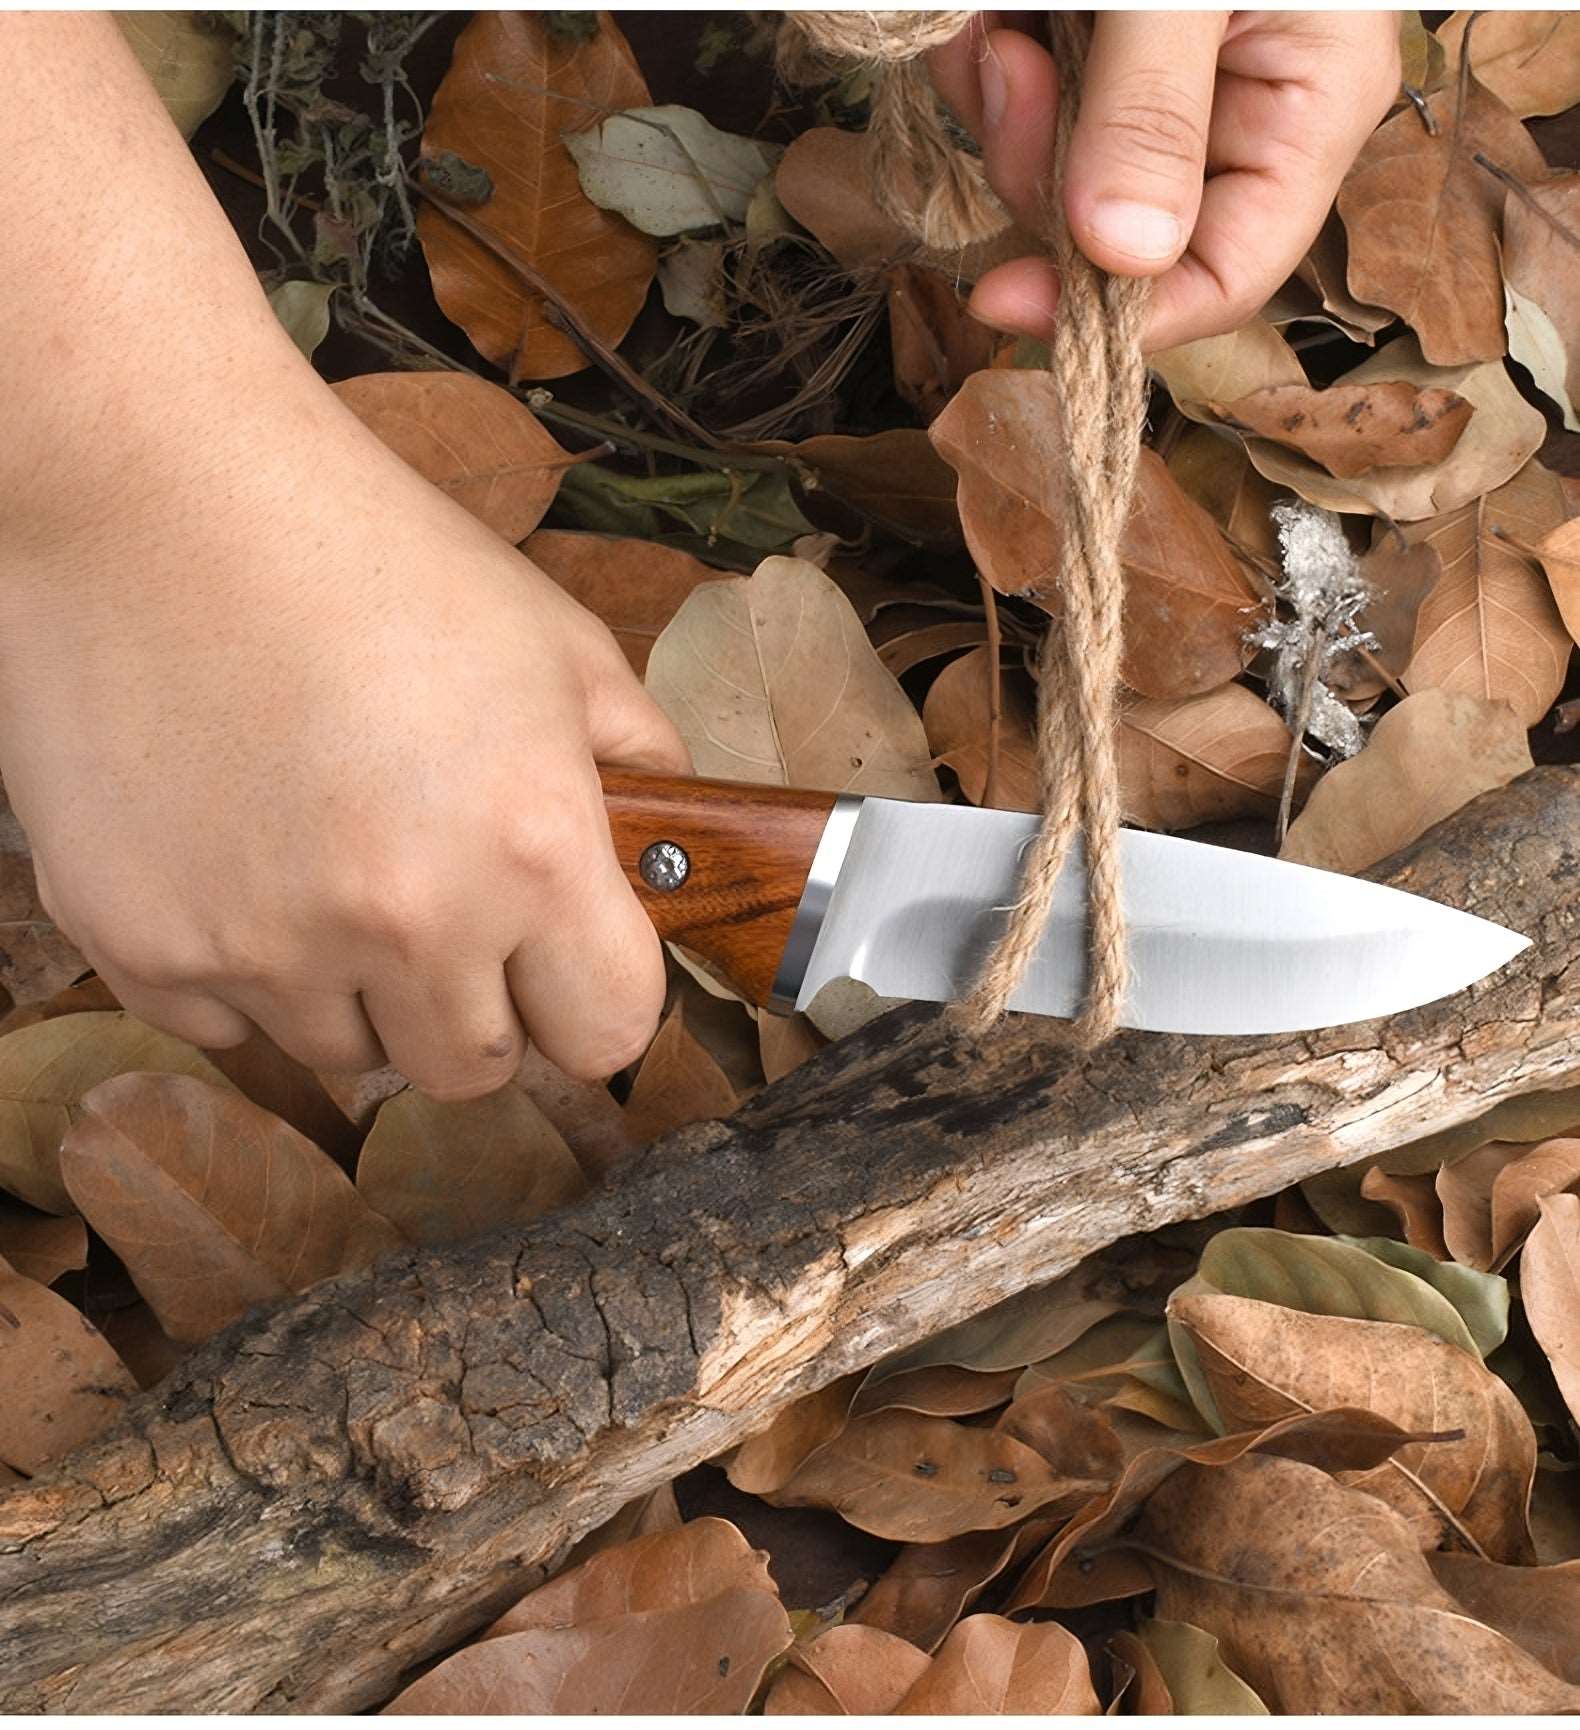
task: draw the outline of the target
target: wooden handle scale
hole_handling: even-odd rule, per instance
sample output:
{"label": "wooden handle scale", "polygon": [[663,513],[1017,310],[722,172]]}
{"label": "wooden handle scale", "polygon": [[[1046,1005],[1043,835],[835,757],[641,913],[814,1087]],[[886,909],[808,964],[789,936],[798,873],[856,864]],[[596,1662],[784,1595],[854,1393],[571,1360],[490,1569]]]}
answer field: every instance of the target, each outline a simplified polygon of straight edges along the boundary
{"label": "wooden handle scale", "polygon": [[716,966],[740,992],[759,1005],[791,1009],[839,862],[859,797],[712,780],[669,778],[605,769],[602,781],[611,833],[620,864],[659,935],[696,952]]}

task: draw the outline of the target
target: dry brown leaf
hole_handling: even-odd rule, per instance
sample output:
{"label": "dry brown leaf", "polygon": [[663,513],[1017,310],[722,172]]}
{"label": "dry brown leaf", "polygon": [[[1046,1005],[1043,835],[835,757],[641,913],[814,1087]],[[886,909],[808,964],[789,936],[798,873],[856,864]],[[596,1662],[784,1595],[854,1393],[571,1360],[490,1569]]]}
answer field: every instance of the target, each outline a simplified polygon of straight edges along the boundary
{"label": "dry brown leaf", "polygon": [[763,1010],[757,1015],[760,1060],[766,1082],[775,1082],[817,1054],[826,1042],[803,1014],[782,1015]]}
{"label": "dry brown leaf", "polygon": [[353,1163],[361,1139],[356,1126],[335,1102],[319,1076],[283,1051],[263,1032],[256,1031],[238,1046],[206,1053],[209,1060],[234,1087],[254,1103],[280,1117],[349,1168]]}
{"label": "dry brown leaf", "polygon": [[888,1410],[850,1421],[837,1436],[808,1457],[787,1484],[767,1497],[774,1505],[827,1507],[861,1530],[902,1541],[935,1542],[969,1531],[1003,1528],[1053,1504],[1072,1507],[1104,1487],[1101,1481],[1062,1475],[1031,1448],[1001,1433],[906,1411]]}
{"label": "dry brown leaf", "polygon": [[1374,1166],[1363,1177],[1360,1190],[1362,1196],[1388,1207],[1395,1216],[1407,1243],[1443,1260],[1451,1259],[1444,1237],[1444,1210],[1436,1191],[1434,1173],[1394,1174]]}
{"label": "dry brown leaf", "polygon": [[850,1621],[898,1635],[930,1653],[992,1582],[1006,1574],[1048,1540],[1060,1523],[1056,1518],[1035,1517],[1008,1531],[968,1532],[936,1544],[907,1544],[851,1613]]}
{"label": "dry brown leaf", "polygon": [[1280,496],[1279,491],[1255,469],[1241,441],[1201,425],[1186,428],[1167,456],[1168,469],[1189,497],[1204,508],[1236,547],[1249,556],[1271,562],[1276,569],[1278,543],[1269,508]]}
{"label": "dry brown leaf", "polygon": [[641,1145],[691,1123],[728,1116],[738,1104],[738,1094],[715,1059],[687,1028],[681,1004],[677,1002],[662,1024],[642,1060],[625,1107],[626,1128],[634,1141]]}
{"label": "dry brown leaf", "polygon": [[1539,1218],[1541,1198],[1580,1187],[1580,1139],[1564,1136],[1531,1143],[1496,1141],[1442,1166],[1435,1175],[1435,1189],[1442,1209],[1445,1243],[1454,1260],[1481,1271],[1496,1271],[1510,1259]]}
{"label": "dry brown leaf", "polygon": [[88,970],[88,962],[48,916],[39,899],[29,843],[22,827],[6,803],[0,788],[0,987],[7,991],[15,1005],[27,1005],[43,1001],[69,985]]}
{"label": "dry brown leaf", "polygon": [[565,1075],[530,1044],[515,1082],[524,1091],[561,1136],[585,1174],[595,1181],[643,1144],[632,1136],[624,1112],[603,1082],[583,1082]]}
{"label": "dry brown leaf", "polygon": [[[928,691],[921,714],[928,742],[936,756],[954,771],[967,798],[979,806],[986,802],[992,739],[992,662],[988,648],[979,648],[955,659],[938,674]],[[1029,677],[1016,669],[999,669],[999,715],[994,809],[1037,811],[1040,801],[1035,732],[1035,696]]]}
{"label": "dry brown leaf", "polygon": [[776,1414],[769,1426],[739,1445],[724,1462],[730,1484],[744,1492],[763,1496],[784,1487],[811,1454],[841,1433],[848,1420],[852,1402],[866,1372],[856,1371],[793,1401]]}
{"label": "dry brown leaf", "polygon": [[1532,548],[1565,519],[1565,505],[1555,477],[1534,460],[1503,486],[1459,510],[1405,530],[1407,540],[1433,545],[1442,560],[1441,576],[1419,611],[1413,652],[1402,681],[1410,691],[1438,689],[1507,702],[1528,729],[1539,723],[1563,688],[1573,643],[1537,562],[1509,541]]}
{"label": "dry brown leaf", "polygon": [[45,1211],[67,1214],[77,1211],[60,1175],[60,1142],[77,1115],[83,1094],[109,1078],[128,1071],[155,1071],[196,1076],[215,1085],[229,1087],[223,1076],[199,1050],[120,1011],[65,1015],[19,1029],[0,1039],[0,1186]]}
{"label": "dry brown leaf", "polygon": [[529,1594],[488,1629],[478,1643],[465,1647],[404,1691],[384,1711],[401,1715],[443,1713],[612,1714],[743,1713],[771,1660],[791,1645],[792,1629],[768,1575],[764,1553],[752,1549],[728,1521],[706,1519],[639,1537],[594,1557]]}
{"label": "dry brown leaf", "polygon": [[1357,874],[1402,848],[1481,793],[1505,785],[1533,766],[1525,729],[1507,704],[1489,702],[1466,694],[1433,689],[1412,694],[1381,718],[1361,754],[1332,768],[1321,778],[1289,831],[1280,858]]}
{"label": "dry brown leaf", "polygon": [[28,1475],[69,1452],[117,1418],[137,1384],[104,1338],[73,1305],[0,1259],[0,1416],[0,1464]]}
{"label": "dry brown leaf", "polygon": [[1504,1635],[1565,1681],[1580,1683],[1580,1566],[1580,1562],[1546,1567],[1516,1567],[1490,1562],[1464,1552],[1431,1552],[1425,1557],[1435,1579],[1474,1619]]}
{"label": "dry brown leaf", "polygon": [[1501,361],[1441,368],[1425,362],[1413,333],[1396,338],[1335,382],[1337,386],[1371,385],[1401,379],[1422,388],[1439,388],[1457,393],[1471,403],[1474,412],[1464,432],[1445,461],[1424,467],[1380,468],[1349,479],[1339,479],[1309,459],[1264,439],[1247,440],[1248,456],[1264,477],[1329,510],[1377,515],[1407,524],[1458,509],[1511,479],[1538,450],[1546,436],[1546,422],[1540,411],[1523,398]]}
{"label": "dry brown leaf", "polygon": [[1336,211],[1330,211],[1305,257],[1296,268],[1297,279],[1308,285],[1335,326],[1356,343],[1373,346],[1376,333],[1393,321],[1393,314],[1386,309],[1367,305],[1350,294],[1347,286],[1348,248],[1343,225]]}
{"label": "dry brown leaf", "polygon": [[[954,278],[938,270],[910,263],[893,266],[887,274],[887,304],[893,377],[898,395],[917,410],[925,424],[935,418],[971,373],[990,365],[999,335],[972,317]],[[952,532],[958,542],[958,524]]]}
{"label": "dry brown leaf", "polygon": [[984,242],[950,252],[919,249],[908,233],[879,209],[869,188],[865,134],[831,127],[813,127],[792,140],[775,170],[774,190],[780,202],[793,219],[812,234],[840,265],[853,273],[911,258],[952,281],[972,281],[992,265],[1035,252],[1036,240],[1014,227]]}
{"label": "dry brown leaf", "polygon": [[[1200,823],[1244,816],[1271,815],[1276,810],[1293,741],[1285,721],[1246,686],[1230,684],[1205,695],[1176,699],[1134,699],[1121,705],[1117,741],[1118,773],[1124,818],[1152,830],[1181,830]],[[1296,786],[1310,787],[1317,765],[1305,759]]]}
{"label": "dry brown leaf", "polygon": [[356,1189],[366,1203],[414,1243],[438,1244],[531,1220],[586,1193],[587,1181],[563,1138],[526,1092],[513,1084],[487,1096],[463,1102],[441,1103],[410,1087],[383,1103],[362,1148],[356,1170]]}
{"label": "dry brown leaf", "polygon": [[1556,1381],[1576,1422],[1580,1424],[1580,1195],[1568,1193],[1543,1197],[1539,1203],[1540,1216],[1521,1252],[1521,1292],[1531,1332],[1549,1360]]}
{"label": "dry brown leaf", "polygon": [[[1580,15],[1568,10],[1532,10],[1511,9],[1480,12],[1472,33],[1471,66],[1483,85],[1520,118],[1559,113],[1580,101]],[[1464,36],[1471,13],[1459,10],[1439,25],[1435,33],[1446,52],[1445,78],[1451,81],[1460,63]]]}
{"label": "dry brown leaf", "polygon": [[[933,1416],[956,1417],[989,1411],[1010,1401],[1020,1372],[1015,1368],[987,1371],[946,1364],[921,1366],[866,1382],[851,1405],[852,1417],[884,1409],[902,1409]],[[1027,1436],[1016,1437],[1033,1445]]]}
{"label": "dry brown leaf", "polygon": [[1116,1691],[1108,1715],[1170,1716],[1175,1710],[1173,1698],[1158,1662],[1136,1632],[1128,1628],[1122,1628],[1110,1636],[1106,1650],[1111,1662],[1111,1685]]}
{"label": "dry brown leaf", "polygon": [[178,1341],[199,1342],[258,1302],[277,1298],[367,1262],[403,1242],[395,1227],[367,1207],[338,1166],[290,1126],[228,1088],[221,1090],[189,1075],[122,1074],[91,1089],[61,1149],[61,1171],[73,1202],[121,1259],[167,1332]]}
{"label": "dry brown leaf", "polygon": [[1073,1607],[1150,1590],[1151,1581],[1144,1564],[1111,1546],[1133,1524],[1137,1511],[1167,1478],[1187,1464],[1216,1470],[1252,1451],[1305,1461],[1326,1470],[1368,1470],[1381,1464],[1410,1439],[1407,1433],[1376,1413],[1353,1408],[1297,1415],[1263,1429],[1191,1443],[1149,1447],[1132,1456],[1118,1482],[1102,1496],[1091,1499],[1036,1557],[1004,1605],[1008,1615],[1024,1609]]}
{"label": "dry brown leaf", "polygon": [[1434,386],[1419,390],[1406,380],[1390,380],[1368,385],[1338,384],[1319,391],[1305,384],[1276,385],[1213,407],[1223,422],[1299,451],[1338,477],[1354,477],[1378,467],[1412,467],[1443,462],[1462,436],[1473,412],[1471,403],[1453,391]]}
{"label": "dry brown leaf", "polygon": [[1575,516],[1550,531],[1540,541],[1538,551],[1561,616],[1572,640],[1580,643],[1580,516]]}
{"label": "dry brown leaf", "polygon": [[[612,111],[650,104],[649,92],[628,45],[608,13],[599,13],[595,35],[555,34],[541,11],[494,11],[477,13],[456,42],[452,63],[430,106],[422,144],[424,182],[442,194],[449,156],[488,173],[493,193],[467,215],[526,261],[601,342],[612,348],[623,338],[643,303],[656,269],[657,245],[615,213],[604,211],[587,198],[561,134],[587,129]],[[485,357],[505,367],[511,378],[552,378],[580,370],[589,360],[572,337],[549,322],[543,300],[513,270],[429,203],[419,209],[418,227],[438,303]]]}
{"label": "dry brown leaf", "polygon": [[1082,1643],[1056,1622],[1020,1624],[997,1615],[974,1615],[964,1620],[951,1632],[927,1668],[894,1709],[894,1715],[1100,1715],[1100,1710]]}
{"label": "dry brown leaf", "polygon": [[[1245,637],[1260,611],[1260,600],[1211,517],[1184,493],[1155,451],[1142,450],[1135,499],[1124,540],[1126,647],[1120,675],[1131,688],[1150,696],[1182,696],[1210,690],[1235,676],[1253,653]],[[1060,436],[1057,388],[1050,374],[1033,371],[989,371],[974,373],[928,434],[959,475],[959,505],[967,542],[983,575],[1002,594],[1025,594],[1056,613],[1060,604],[1056,583],[1064,510],[1059,495]]]}
{"label": "dry brown leaf", "polygon": [[901,538],[943,548],[959,547],[961,533],[955,498],[955,476],[920,428],[896,428],[865,437],[821,434],[794,444],[774,440],[758,448],[788,456],[809,471],[814,484]]}
{"label": "dry brown leaf", "polygon": [[672,1484],[664,1484],[626,1503],[609,1519],[579,1540],[569,1554],[564,1568],[567,1572],[595,1556],[619,1547],[639,1537],[678,1530],[684,1523],[675,1496]]}
{"label": "dry brown leaf", "polygon": [[1337,204],[1349,241],[1348,287],[1359,299],[1394,310],[1413,329],[1427,361],[1445,366],[1492,360],[1505,353],[1504,302],[1497,244],[1504,188],[1474,160],[1479,152],[1521,180],[1536,180],[1546,172],[1541,153],[1518,120],[1473,77],[1468,77],[1462,112],[1457,83],[1427,99],[1435,131],[1430,131],[1412,105],[1406,105],[1367,139],[1340,189]]}
{"label": "dry brown leaf", "polygon": [[771,556],[748,578],[727,579],[696,590],[654,644],[647,670],[647,688],[686,738],[698,774],[745,781],[920,800],[939,798],[925,732],[915,708],[872,649],[855,611],[831,578],[804,560]]}
{"label": "dry brown leaf", "polygon": [[12,1202],[0,1194],[0,1254],[16,1272],[45,1286],[52,1285],[63,1273],[85,1267],[88,1248],[86,1226],[80,1218],[52,1216]]}
{"label": "dry brown leaf", "polygon": [[793,1646],[783,1669],[772,1685],[764,1706],[764,1715],[887,1715],[894,1710],[912,1685],[929,1669],[930,1658],[907,1640],[889,1632],[856,1624],[845,1624],[829,1629],[809,1643]]}
{"label": "dry brown leaf", "polygon": [[1357,650],[1332,658],[1322,676],[1329,688],[1346,701],[1358,701],[1378,695],[1388,686],[1383,669],[1397,680],[1408,663],[1415,638],[1420,609],[1441,575],[1441,560],[1436,548],[1425,540],[1410,543],[1388,530],[1359,561],[1360,574],[1371,595],[1356,623],[1377,639],[1377,647],[1366,656]]}
{"label": "dry brown leaf", "polygon": [[1252,1453],[1216,1470],[1186,1464],[1151,1496],[1126,1541],[1144,1559],[1157,1584],[1157,1615],[1192,1623],[1217,1637],[1229,1665],[1251,1685],[1274,1713],[1481,1713],[1553,1711],[1580,1707],[1580,1690],[1567,1686],[1500,1634],[1479,1626],[1435,1583],[1406,1521],[1375,1498],[1336,1483],[1325,1473],[1301,1462]]}
{"label": "dry brown leaf", "polygon": [[989,637],[986,617],[940,618],[935,609],[898,607],[886,609],[869,629],[869,635],[885,667],[898,678],[928,660],[985,645]]}
{"label": "dry brown leaf", "polygon": [[950,1364],[985,1371],[1020,1368],[1063,1351],[1117,1311],[1117,1303],[1087,1296],[1058,1281],[1048,1285],[1027,1288],[958,1324],[933,1335],[902,1352],[880,1361],[869,1374],[874,1383],[929,1364]]}
{"label": "dry brown leaf", "polygon": [[170,1338],[160,1326],[154,1311],[146,1302],[138,1301],[95,1318],[101,1332],[135,1378],[138,1386],[146,1390],[158,1384],[184,1360],[192,1348]]}
{"label": "dry brown leaf", "polygon": [[1508,1386],[1473,1355],[1418,1327],[1322,1315],[1234,1296],[1202,1294],[1171,1299],[1170,1320],[1186,1331],[1198,1355],[1203,1377],[1225,1424],[1234,1431],[1263,1427],[1299,1412],[1363,1405],[1411,1432],[1460,1432],[1454,1439],[1408,1444],[1377,1469],[1343,1478],[1385,1501],[1411,1522],[1425,1548],[1476,1544],[1492,1559],[1515,1563],[1535,1560],[1525,1512],[1535,1468],[1536,1442],[1530,1423]]}
{"label": "dry brown leaf", "polygon": [[535,528],[556,495],[565,468],[574,460],[518,398],[486,380],[455,372],[392,372],[361,375],[335,384],[336,394],[384,444],[421,475],[507,540],[518,542]]}
{"label": "dry brown leaf", "polygon": [[[1503,268],[1509,301],[1507,315],[1511,355],[1531,372],[1538,387],[1564,411],[1565,425],[1572,431],[1580,430],[1580,173],[1568,173],[1508,191],[1504,214]],[[1580,62],[1580,43],[1577,39],[1576,58]]]}
{"label": "dry brown leaf", "polygon": [[1221,417],[1211,404],[1235,400],[1278,387],[1310,387],[1297,354],[1278,330],[1264,318],[1254,318],[1227,334],[1202,339],[1149,354],[1147,366],[1161,378],[1181,413],[1194,420],[1210,424]]}
{"label": "dry brown leaf", "polygon": [[721,573],[681,550],[651,542],[576,531],[538,530],[522,544],[521,551],[610,629],[637,675],[644,675],[653,642],[689,596],[700,584],[719,581]]}

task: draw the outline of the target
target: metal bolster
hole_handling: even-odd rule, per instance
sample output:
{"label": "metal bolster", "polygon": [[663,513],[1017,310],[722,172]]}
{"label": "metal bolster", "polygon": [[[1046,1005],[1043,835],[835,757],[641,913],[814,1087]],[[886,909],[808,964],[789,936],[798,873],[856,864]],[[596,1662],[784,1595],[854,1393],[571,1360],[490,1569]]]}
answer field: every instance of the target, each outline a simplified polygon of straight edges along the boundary
{"label": "metal bolster", "polygon": [[855,830],[856,821],[864,801],[864,796],[844,794],[837,797],[817,846],[769,998],[768,1007],[785,1014],[793,1011],[830,903],[831,896]]}

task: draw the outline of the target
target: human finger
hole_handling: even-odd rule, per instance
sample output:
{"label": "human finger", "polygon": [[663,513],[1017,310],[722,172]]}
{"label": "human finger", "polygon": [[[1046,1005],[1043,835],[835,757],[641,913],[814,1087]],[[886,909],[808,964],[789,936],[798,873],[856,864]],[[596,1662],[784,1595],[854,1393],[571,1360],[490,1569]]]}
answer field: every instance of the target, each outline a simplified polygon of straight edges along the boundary
{"label": "human finger", "polygon": [[329,1074],[359,1074],[385,1065],[386,1053],[358,997],[348,992],[298,991],[263,985],[236,985],[226,990],[227,1000],[241,1010],[285,1052],[308,1067]]}
{"label": "human finger", "polygon": [[1099,11],[1096,16],[1066,168],[1063,197],[1073,239],[1087,257],[1106,270],[1127,276],[1155,276],[1172,266],[1189,243],[1201,203],[1219,53],[1228,13]]}
{"label": "human finger", "polygon": [[229,1049],[245,1042],[255,1030],[250,1020],[234,1008],[203,991],[145,985],[108,964],[96,966],[96,971],[124,1009],[143,1021],[205,1050]]}
{"label": "human finger", "polygon": [[424,965],[415,956],[407,965],[370,983],[362,992],[362,1002],[390,1063],[419,1090],[441,1101],[470,1099],[494,1092],[512,1079],[525,1055],[526,1037],[499,960]]}

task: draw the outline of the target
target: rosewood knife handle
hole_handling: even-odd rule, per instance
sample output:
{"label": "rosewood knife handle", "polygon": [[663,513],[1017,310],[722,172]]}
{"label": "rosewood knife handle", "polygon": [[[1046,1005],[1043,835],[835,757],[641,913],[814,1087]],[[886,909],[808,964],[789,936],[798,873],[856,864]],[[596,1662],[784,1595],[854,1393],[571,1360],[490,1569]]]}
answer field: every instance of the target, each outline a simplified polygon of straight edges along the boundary
{"label": "rosewood knife handle", "polygon": [[825,825],[839,798],[836,794],[712,780],[662,777],[604,769],[601,774],[610,830],[621,866],[659,935],[699,953],[719,969],[741,993],[762,1006],[775,1001],[775,984]]}

